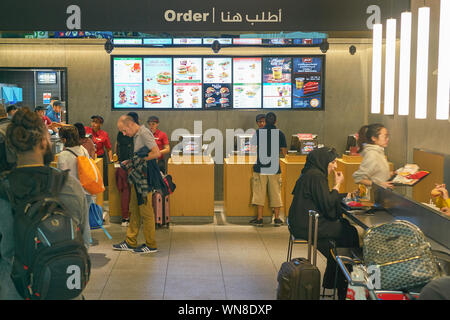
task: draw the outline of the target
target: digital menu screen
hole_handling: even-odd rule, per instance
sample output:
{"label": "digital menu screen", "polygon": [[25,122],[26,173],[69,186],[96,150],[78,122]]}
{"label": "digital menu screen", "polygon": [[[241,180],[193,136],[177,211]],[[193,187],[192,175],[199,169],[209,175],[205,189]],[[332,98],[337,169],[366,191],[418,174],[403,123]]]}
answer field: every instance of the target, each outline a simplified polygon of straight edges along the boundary
{"label": "digital menu screen", "polygon": [[172,39],[170,38],[146,38],[144,39],[143,40],[143,44],[146,45],[172,45]]}
{"label": "digital menu screen", "polygon": [[233,58],[233,108],[261,108],[261,62],[262,58]]}
{"label": "digital menu screen", "polygon": [[228,108],[232,107],[231,85],[232,83],[232,58],[203,58],[203,92],[205,108],[211,109],[212,108]]}
{"label": "digital menu screen", "polygon": [[323,55],[299,56],[228,57],[224,56],[149,56],[111,56],[112,78],[112,109],[119,109],[231,109],[293,109],[324,110],[324,67],[325,59]]}
{"label": "digital menu screen", "polygon": [[293,59],[293,75],[292,88],[293,108],[314,109],[318,109],[322,108],[322,58],[316,57],[302,57]]}
{"label": "digital menu screen", "polygon": [[114,89],[113,87],[114,96],[113,100],[114,108],[142,108],[142,58],[123,58],[115,57],[114,60]]}
{"label": "digital menu screen", "polygon": [[174,38],[173,40],[173,44],[176,45],[201,45],[202,43],[202,38]]}
{"label": "digital menu screen", "polygon": [[233,39],[231,38],[203,38],[203,44],[211,45],[216,39],[220,44],[231,45]]}
{"label": "digital menu screen", "polygon": [[291,80],[292,62],[292,58],[272,57],[267,58],[263,58],[263,108],[291,108],[291,88],[292,84]]}
{"label": "digital menu screen", "polygon": [[172,78],[173,80],[172,71],[172,58],[144,58],[144,108],[172,108]]}
{"label": "digital menu screen", "polygon": [[174,58],[173,60],[174,68],[174,84],[173,88],[174,96],[174,108],[183,109],[191,109],[202,108],[202,58]]}

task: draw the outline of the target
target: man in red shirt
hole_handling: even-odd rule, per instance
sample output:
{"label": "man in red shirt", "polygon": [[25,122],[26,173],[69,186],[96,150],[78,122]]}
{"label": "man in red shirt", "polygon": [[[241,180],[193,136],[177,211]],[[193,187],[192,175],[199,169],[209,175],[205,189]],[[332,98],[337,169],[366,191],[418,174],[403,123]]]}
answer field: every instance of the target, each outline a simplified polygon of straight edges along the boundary
{"label": "man in red shirt", "polygon": [[[85,127],[86,134],[92,136],[92,139],[96,147],[96,153],[98,158],[103,158],[103,177],[104,185],[108,187],[108,161],[113,162],[112,148],[109,136],[106,131],[101,130],[101,127],[104,121],[103,116],[95,115],[91,117],[91,127]],[[107,153],[105,153],[105,148]]]}
{"label": "man in red shirt", "polygon": [[161,155],[157,160],[158,161],[158,165],[161,171],[165,174],[166,172],[166,165],[164,157],[165,154],[169,154],[170,152],[170,147],[168,137],[166,133],[158,129],[159,123],[159,118],[156,116],[150,116],[147,122],[150,129],[154,137],[160,151]]}

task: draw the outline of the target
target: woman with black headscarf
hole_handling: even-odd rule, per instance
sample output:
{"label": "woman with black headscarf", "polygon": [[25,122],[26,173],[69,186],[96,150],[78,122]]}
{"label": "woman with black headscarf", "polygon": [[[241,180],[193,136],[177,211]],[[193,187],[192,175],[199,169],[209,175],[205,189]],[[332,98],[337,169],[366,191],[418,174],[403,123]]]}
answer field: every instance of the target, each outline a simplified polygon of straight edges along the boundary
{"label": "woman with black headscarf", "polygon": [[[345,219],[341,216],[341,201],[343,197],[338,192],[340,184],[344,181],[342,173],[335,171],[337,167],[336,161],[337,155],[334,149],[325,147],[313,150],[307,157],[306,163],[296,184],[292,193],[294,196],[289,212],[288,220],[290,232],[296,237],[308,240],[309,210],[316,210],[319,214],[318,237],[318,249],[327,259],[327,267],[324,276],[323,287],[330,289],[334,287],[334,282],[336,264],[330,253],[330,240],[334,241],[337,247],[359,247],[359,240],[357,230]],[[345,299],[347,285],[341,272],[339,272],[337,286],[339,299]],[[334,172],[336,184],[330,192],[328,182],[328,175]]]}

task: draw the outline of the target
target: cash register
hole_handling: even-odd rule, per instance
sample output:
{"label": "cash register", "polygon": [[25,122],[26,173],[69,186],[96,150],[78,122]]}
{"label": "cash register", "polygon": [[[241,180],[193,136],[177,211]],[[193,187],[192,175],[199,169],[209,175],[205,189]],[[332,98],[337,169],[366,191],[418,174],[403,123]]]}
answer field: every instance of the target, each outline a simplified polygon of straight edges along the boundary
{"label": "cash register", "polygon": [[318,136],[314,134],[309,134],[299,133],[291,136],[291,141],[289,153],[291,154],[293,153],[301,155],[306,155],[310,153],[314,149],[318,148]]}

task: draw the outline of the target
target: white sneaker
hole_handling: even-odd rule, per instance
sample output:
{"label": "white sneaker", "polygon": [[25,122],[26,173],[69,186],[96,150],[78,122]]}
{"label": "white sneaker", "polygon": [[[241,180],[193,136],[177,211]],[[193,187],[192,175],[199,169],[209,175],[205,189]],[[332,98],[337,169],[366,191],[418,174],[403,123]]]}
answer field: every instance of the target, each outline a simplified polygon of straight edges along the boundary
{"label": "white sneaker", "polygon": [[125,220],[123,222],[122,220],[121,226],[124,227],[128,227],[129,225],[129,221]]}

